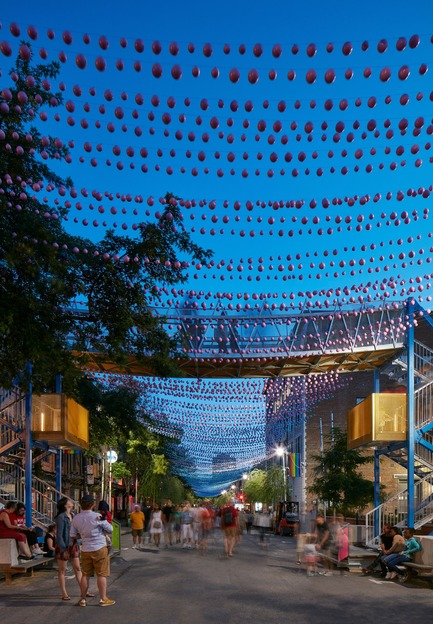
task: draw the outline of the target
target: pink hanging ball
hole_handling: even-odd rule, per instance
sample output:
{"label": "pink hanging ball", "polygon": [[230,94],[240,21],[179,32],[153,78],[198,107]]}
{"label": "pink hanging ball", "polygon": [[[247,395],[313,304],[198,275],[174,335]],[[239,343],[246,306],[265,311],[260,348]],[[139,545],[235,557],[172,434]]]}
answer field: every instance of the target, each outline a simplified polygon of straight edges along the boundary
{"label": "pink hanging ball", "polygon": [[308,84],[312,84],[316,81],[317,75],[316,71],[313,69],[311,69],[307,71],[306,76],[306,80]]}
{"label": "pink hanging ball", "polygon": [[331,69],[328,69],[325,73],[325,81],[327,84],[331,84],[335,81],[336,77],[336,73],[335,70]]}
{"label": "pink hanging ball", "polygon": [[11,56],[12,52],[12,49],[10,45],[7,41],[2,41],[0,44],[0,49],[3,55],[7,57]]}
{"label": "pink hanging ball", "polygon": [[175,56],[177,55],[179,51],[179,47],[177,43],[175,42],[171,42],[169,46],[169,50],[171,55]]}
{"label": "pink hanging ball", "polygon": [[87,61],[85,56],[82,54],[78,54],[76,57],[76,63],[77,67],[81,69],[85,69],[87,65]]}
{"label": "pink hanging ball", "polygon": [[20,36],[21,32],[20,28],[18,24],[14,22],[13,21],[10,25],[10,31],[13,36],[18,37]]}
{"label": "pink hanging ball", "polygon": [[282,46],[279,44],[275,44],[272,49],[272,54],[275,58],[279,58],[282,54]]}
{"label": "pink hanging ball", "polygon": [[30,25],[27,30],[28,36],[31,38],[29,39],[36,40],[38,37],[38,32],[36,28],[32,25]]}
{"label": "pink hanging ball", "polygon": [[256,69],[252,69],[248,74],[248,80],[251,84],[255,84],[258,82],[259,78],[259,74],[257,70]]}
{"label": "pink hanging ball", "polygon": [[109,42],[106,36],[102,35],[101,37],[100,35],[98,42],[101,49],[106,50],[107,50],[109,46]]}
{"label": "pink hanging ball", "polygon": [[386,82],[390,79],[391,75],[391,69],[388,67],[386,67],[382,69],[380,73],[380,79],[382,82]]}
{"label": "pink hanging ball", "polygon": [[349,56],[352,52],[353,51],[353,47],[351,43],[349,42],[345,42],[342,47],[342,51],[345,56]]}
{"label": "pink hanging ball", "polygon": [[135,49],[138,53],[142,53],[144,50],[144,43],[142,39],[136,39],[134,43],[134,47]]}
{"label": "pink hanging ball", "polygon": [[95,66],[97,70],[101,72],[105,71],[106,67],[106,62],[104,58],[100,56],[98,56],[95,60]]}
{"label": "pink hanging ball", "polygon": [[213,49],[211,44],[210,43],[206,43],[203,47],[203,52],[204,56],[210,58],[208,57],[212,56]]}
{"label": "pink hanging ball", "polygon": [[232,83],[236,83],[239,81],[240,77],[240,73],[238,69],[236,68],[234,68],[230,70],[229,74],[229,78]]}
{"label": "pink hanging ball", "polygon": [[152,67],[152,74],[155,78],[159,78],[161,77],[163,72],[162,67],[159,63],[155,63]]}

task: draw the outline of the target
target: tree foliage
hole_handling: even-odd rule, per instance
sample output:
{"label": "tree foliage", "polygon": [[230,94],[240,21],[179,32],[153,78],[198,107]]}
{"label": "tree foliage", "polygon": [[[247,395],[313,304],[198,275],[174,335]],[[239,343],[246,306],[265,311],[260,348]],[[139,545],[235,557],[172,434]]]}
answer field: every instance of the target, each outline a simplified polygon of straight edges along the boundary
{"label": "tree foliage", "polygon": [[359,471],[359,467],[371,462],[372,458],[355,449],[348,450],[347,445],[347,433],[339,428],[334,428],[331,434],[326,437],[326,448],[321,454],[312,456],[316,464],[314,471],[315,475],[315,484],[308,489],[320,499],[327,502],[339,512],[347,515],[360,510],[373,501],[374,495],[374,485],[372,481],[364,478]]}
{"label": "tree foliage", "polygon": [[[60,66],[56,62],[35,64],[29,42],[21,42],[29,51],[20,55],[10,73],[10,85],[0,92],[0,287],[2,306],[0,321],[0,387],[9,387],[20,374],[22,387],[27,383],[23,373],[29,360],[33,364],[33,390],[41,391],[50,386],[55,374],[63,374],[65,391],[70,391],[80,376],[86,353],[103,353],[122,366],[131,354],[139,360],[151,360],[156,373],[166,376],[176,372],[171,357],[176,345],[149,309],[149,298],[161,287],[186,282],[189,261],[207,262],[212,254],[194,243],[184,228],[178,200],[173,194],[167,192],[156,221],[139,223],[134,236],[120,236],[109,230],[97,245],[84,238],[68,234],[65,227],[70,201],[46,203],[38,194],[43,190],[47,198],[55,195],[77,197],[72,180],[59,177],[49,165],[57,161],[70,160],[68,148],[59,137],[41,136],[35,121],[48,108],[63,107],[62,91],[53,87],[59,76]],[[83,314],[72,307],[76,299],[86,301],[88,312]]]}
{"label": "tree foliage", "polygon": [[244,492],[247,502],[253,503],[260,502],[268,506],[272,506],[280,500],[285,500],[286,496],[283,473],[280,467],[276,466],[268,470],[255,469],[249,474],[248,479],[244,481]]}

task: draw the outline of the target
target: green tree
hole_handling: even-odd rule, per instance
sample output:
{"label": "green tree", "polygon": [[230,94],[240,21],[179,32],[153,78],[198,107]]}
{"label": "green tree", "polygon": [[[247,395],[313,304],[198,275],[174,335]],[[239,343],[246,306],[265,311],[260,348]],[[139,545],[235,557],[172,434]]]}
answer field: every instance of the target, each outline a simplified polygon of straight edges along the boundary
{"label": "green tree", "polygon": [[254,469],[249,475],[248,479],[244,483],[244,492],[247,502],[252,503],[261,502],[267,506],[274,506],[277,501],[285,499],[285,489],[283,472],[280,467],[276,466],[267,470]]}
{"label": "green tree", "polygon": [[339,428],[334,428],[331,434],[326,437],[326,448],[321,454],[312,456],[316,464],[314,469],[315,477],[314,485],[310,486],[309,491],[320,499],[327,502],[340,513],[347,515],[362,509],[374,500],[374,485],[372,481],[364,478],[358,468],[371,462],[372,458],[355,449],[349,450],[347,446],[347,433]]}
{"label": "green tree", "polygon": [[[63,97],[60,89],[55,89],[60,69],[59,62],[34,64],[30,43],[22,42],[19,56],[9,75],[10,85],[5,84],[0,94],[0,285],[2,305],[0,321],[0,386],[8,388],[19,375],[24,388],[27,381],[23,373],[29,360],[33,367],[32,383],[36,392],[49,388],[57,372],[63,375],[65,391],[71,391],[79,377],[88,352],[96,359],[100,353],[123,366],[130,355],[151,365],[158,374],[166,376],[176,372],[172,357],[176,343],[166,333],[160,320],[153,316],[149,307],[149,298],[157,293],[159,288],[186,282],[189,261],[207,262],[212,254],[194,243],[184,228],[178,200],[173,194],[167,192],[156,221],[138,224],[135,236],[119,236],[110,230],[97,245],[83,238],[69,235],[65,229],[70,200],[50,205],[37,195],[43,189],[47,196],[78,196],[71,179],[61,179],[50,167],[50,163],[69,159],[68,148],[59,137],[41,136],[35,121],[47,108],[62,107]],[[77,299],[86,301],[88,313],[84,314],[72,309],[71,302]]]}

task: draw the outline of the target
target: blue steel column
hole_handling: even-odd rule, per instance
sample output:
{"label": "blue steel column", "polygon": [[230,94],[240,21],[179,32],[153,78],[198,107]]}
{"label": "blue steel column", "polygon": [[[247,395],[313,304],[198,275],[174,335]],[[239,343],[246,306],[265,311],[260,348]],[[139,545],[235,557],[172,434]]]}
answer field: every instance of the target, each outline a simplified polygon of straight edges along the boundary
{"label": "blue steel column", "polygon": [[[57,448],[56,453],[56,488],[58,492],[62,492],[62,466],[63,452],[61,448]],[[56,376],[56,384],[55,389],[56,393],[62,393],[62,377],[59,373]]]}
{"label": "blue steel column", "polygon": [[25,502],[25,520],[26,526],[31,527],[33,523],[32,519],[32,446],[33,442],[32,437],[32,366],[30,362],[27,362],[28,389],[25,398]]}
{"label": "blue steel column", "polygon": [[407,440],[408,448],[407,452],[408,456],[407,479],[408,487],[407,525],[412,528],[415,523],[415,512],[414,465],[415,443],[415,424],[414,401],[414,379],[415,375],[414,366],[414,306],[412,301],[407,301],[407,328],[406,332],[407,346],[407,373],[408,377],[407,382]]}
{"label": "blue steel column", "polygon": [[[380,503],[380,454],[375,448],[374,453],[374,507],[378,507]],[[374,369],[373,390],[374,393],[380,393],[380,372],[378,369]],[[374,512],[374,536],[380,535],[380,522],[379,511]]]}

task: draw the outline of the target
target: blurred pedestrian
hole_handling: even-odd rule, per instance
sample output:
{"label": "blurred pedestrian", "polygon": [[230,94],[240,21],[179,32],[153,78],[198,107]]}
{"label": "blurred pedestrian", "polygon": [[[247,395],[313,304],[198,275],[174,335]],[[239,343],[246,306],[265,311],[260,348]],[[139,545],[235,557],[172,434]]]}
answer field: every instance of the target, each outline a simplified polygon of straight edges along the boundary
{"label": "blurred pedestrian", "polygon": [[192,523],[193,519],[191,507],[189,501],[185,501],[184,505],[181,512],[181,530],[182,548],[192,548],[193,531],[192,527]]}
{"label": "blurred pedestrian", "polygon": [[151,517],[150,524],[150,534],[154,541],[154,542],[158,549],[160,545],[161,536],[164,530],[163,517],[161,508],[159,504],[155,503]]}
{"label": "blurred pedestrian", "polygon": [[321,556],[322,562],[325,568],[324,576],[332,576],[332,563],[330,559],[330,552],[332,540],[330,529],[323,514],[318,513],[316,519],[316,549]]}
{"label": "blurred pedestrian", "polygon": [[221,524],[224,534],[224,540],[226,556],[231,557],[233,556],[233,551],[236,539],[238,523],[238,513],[231,502],[230,502],[221,509]]}
{"label": "blurred pedestrian", "polygon": [[306,571],[308,577],[314,576],[318,574],[317,565],[319,558],[318,552],[315,546],[316,538],[315,534],[305,534],[304,538],[303,559],[306,565]]}
{"label": "blurred pedestrian", "polygon": [[164,542],[166,547],[173,544],[173,519],[174,507],[171,500],[168,499],[162,509],[162,513],[164,518]]}

